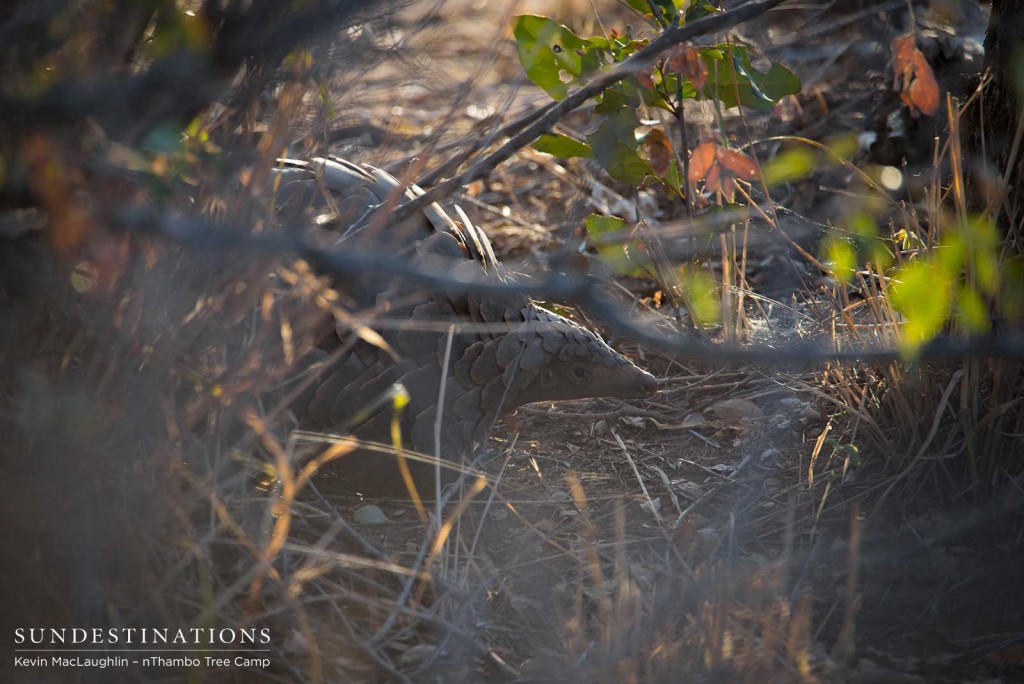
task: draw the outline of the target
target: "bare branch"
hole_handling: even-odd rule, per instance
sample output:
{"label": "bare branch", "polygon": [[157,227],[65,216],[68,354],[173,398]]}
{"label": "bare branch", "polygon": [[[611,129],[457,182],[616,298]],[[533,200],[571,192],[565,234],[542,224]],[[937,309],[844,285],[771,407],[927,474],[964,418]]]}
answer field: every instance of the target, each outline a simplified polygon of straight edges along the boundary
{"label": "bare branch", "polygon": [[[117,216],[119,227],[135,233],[146,233],[192,247],[229,252],[238,251],[277,255],[293,253],[322,270],[344,280],[372,274],[381,274],[408,279],[411,283],[457,295],[499,296],[517,293],[536,298],[572,301],[619,334],[667,353],[719,362],[765,364],[775,366],[804,367],[827,362],[906,361],[908,356],[901,349],[872,345],[845,345],[840,350],[827,340],[811,340],[782,349],[766,345],[717,344],[703,339],[692,338],[632,319],[595,276],[550,272],[543,278],[528,281],[503,280],[482,270],[470,277],[454,277],[449,268],[420,269],[395,258],[392,253],[318,248],[299,236],[280,234],[251,234],[240,228],[227,228],[202,217],[156,215],[146,207],[137,206]],[[973,339],[936,338],[918,352],[918,360],[947,360],[967,357],[1024,359],[1024,335],[1012,332]]]}

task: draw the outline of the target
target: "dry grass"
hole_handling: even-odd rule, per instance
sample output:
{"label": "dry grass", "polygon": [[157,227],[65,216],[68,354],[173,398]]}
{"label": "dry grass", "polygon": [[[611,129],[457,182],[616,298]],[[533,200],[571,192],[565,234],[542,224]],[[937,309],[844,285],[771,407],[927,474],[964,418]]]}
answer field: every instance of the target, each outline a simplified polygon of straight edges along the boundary
{"label": "dry grass", "polygon": [[[271,668],[193,671],[197,681],[384,681],[826,682],[866,676],[858,659],[904,623],[860,616],[894,580],[880,576],[906,552],[985,531],[995,539],[1021,470],[1011,457],[1024,453],[1019,362],[969,359],[959,363],[860,363],[798,369],[726,366],[620,345],[659,376],[659,395],[636,406],[610,402],[530,407],[495,431],[486,480],[469,476],[445,504],[354,496],[335,485],[329,463],[346,455],[351,442],[301,443],[288,437],[288,401],[301,389],[289,373],[330,317],[356,329],[364,320],[346,307],[346,281],[317,277],[301,260],[236,251],[209,254],[159,238],[106,230],[100,213],[92,214],[89,238],[58,259],[34,231],[12,243],[4,261],[21,268],[2,284],[6,341],[0,360],[5,483],[3,545],[10,623],[270,627]],[[138,192],[160,208],[191,207],[259,236],[280,231],[263,182],[279,148],[322,150],[350,112],[365,111],[384,141],[336,139],[330,149],[402,170],[415,156],[423,165],[500,124],[503,113],[538,96],[520,86],[502,15],[491,3],[452,3],[437,11],[416,5],[315,51],[316,68],[286,77],[272,105],[260,104],[237,130],[217,111],[206,116],[212,147],[165,156],[108,145],[61,156],[58,142],[42,140],[29,157],[60,160],[66,184],[41,195],[52,235],[70,235],[68,201],[111,208]],[[623,301],[663,328],[724,342],[778,344],[824,334],[835,344],[893,342],[903,323],[888,298],[891,268],[868,264],[848,286],[824,277],[816,250],[779,208],[806,202],[798,183],[782,188],[750,188],[750,204],[772,207],[699,241],[666,197],[645,189],[639,203],[657,217],[637,232],[658,257],[657,279],[620,282]],[[528,272],[575,248],[579,219],[597,207],[630,206],[632,193],[589,167],[526,151],[467,189],[460,201],[514,266]],[[885,204],[878,221],[922,238],[895,259],[923,258],[970,215],[963,181],[946,186],[938,172],[923,195]],[[714,277],[723,308],[718,328],[690,330],[676,273],[676,251],[694,248],[694,267]],[[803,135],[799,121],[749,117],[735,124],[762,155],[776,151],[774,135]],[[261,150],[224,178],[214,146],[239,133]],[[98,162],[152,172],[130,188],[83,181]],[[936,511],[941,518],[910,544],[892,522]],[[832,96],[836,73],[815,70],[817,93],[790,104],[808,108]],[[812,185],[847,183],[855,162],[817,169]],[[933,169],[967,167],[956,144],[937,149]],[[360,523],[370,502],[381,505],[387,524]],[[973,516],[952,530],[942,520],[971,505]],[[753,235],[784,233],[790,241],[757,243]],[[1006,249],[997,267],[1011,269],[1016,252]],[[847,187],[857,201],[878,188]],[[790,289],[769,294],[783,272]],[[701,111],[696,126],[709,126],[714,113]]]}

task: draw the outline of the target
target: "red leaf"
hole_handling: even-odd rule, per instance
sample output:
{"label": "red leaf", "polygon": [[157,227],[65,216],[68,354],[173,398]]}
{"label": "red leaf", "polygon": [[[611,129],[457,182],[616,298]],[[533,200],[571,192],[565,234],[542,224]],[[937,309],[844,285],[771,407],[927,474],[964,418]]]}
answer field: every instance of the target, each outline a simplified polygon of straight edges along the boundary
{"label": "red leaf", "polygon": [[922,53],[915,45],[913,33],[892,40],[891,45],[895,78],[894,87],[901,92],[901,98],[913,112],[918,110],[927,116],[932,116],[938,111],[940,99],[939,88],[932,69]]}
{"label": "red leaf", "polygon": [[728,175],[723,175],[721,167],[716,164],[708,173],[705,183],[706,188],[709,192],[716,193],[724,193],[727,198],[731,200],[734,195],[734,185]]}
{"label": "red leaf", "polygon": [[650,70],[642,70],[636,73],[637,80],[642,87],[649,90],[653,90],[655,86]]}
{"label": "red leaf", "polygon": [[758,176],[759,168],[757,164],[750,158],[740,153],[730,149],[720,148],[717,152],[717,157],[719,164],[729,171],[734,176],[747,181],[752,181]]}
{"label": "red leaf", "polygon": [[669,140],[665,133],[659,129],[652,129],[648,134],[644,143],[648,158],[654,171],[660,176],[664,176],[668,172],[673,156],[672,148]]}
{"label": "red leaf", "polygon": [[705,142],[697,146],[692,153],[689,166],[688,179],[691,182],[696,182],[704,179],[708,173],[716,163],[716,152],[717,146],[712,142]]}
{"label": "red leaf", "polygon": [[704,87],[707,77],[707,69],[698,50],[690,45],[680,44],[671,49],[667,64],[669,70],[690,80],[699,91]]}
{"label": "red leaf", "polygon": [[759,167],[752,159],[736,151],[719,147],[714,142],[705,142],[695,148],[691,157],[688,178],[691,183],[704,180],[706,189],[710,192],[723,194],[731,202],[734,198],[737,178],[748,182],[753,180],[759,175]]}

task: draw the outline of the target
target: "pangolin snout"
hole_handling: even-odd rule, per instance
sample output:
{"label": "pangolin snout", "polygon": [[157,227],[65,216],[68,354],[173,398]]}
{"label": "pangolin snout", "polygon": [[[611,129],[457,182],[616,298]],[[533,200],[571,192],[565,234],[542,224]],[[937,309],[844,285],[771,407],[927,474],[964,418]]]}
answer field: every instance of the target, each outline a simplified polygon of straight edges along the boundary
{"label": "pangolin snout", "polygon": [[657,390],[658,384],[657,379],[650,373],[636,366],[632,362],[616,353],[615,359],[618,363],[610,367],[596,367],[588,387],[582,392],[580,396],[599,397],[612,397],[622,399],[638,399],[650,396]]}
{"label": "pangolin snout", "polygon": [[648,397],[656,392],[658,385],[657,379],[650,373],[630,363],[621,367],[622,377],[613,395],[619,398],[630,399]]}
{"label": "pangolin snout", "polygon": [[641,389],[642,393],[641,396],[647,396],[653,394],[657,391],[658,385],[657,379],[650,373],[638,368],[639,372],[637,383]]}

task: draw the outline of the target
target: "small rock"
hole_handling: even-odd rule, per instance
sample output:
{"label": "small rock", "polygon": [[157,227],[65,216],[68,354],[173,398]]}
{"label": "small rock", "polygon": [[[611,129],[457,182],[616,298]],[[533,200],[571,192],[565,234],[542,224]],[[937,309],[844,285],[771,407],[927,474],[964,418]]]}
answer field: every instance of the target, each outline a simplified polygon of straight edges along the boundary
{"label": "small rock", "polygon": [[362,506],[353,513],[353,518],[356,523],[364,525],[381,525],[389,523],[390,521],[380,507],[371,504]]}

